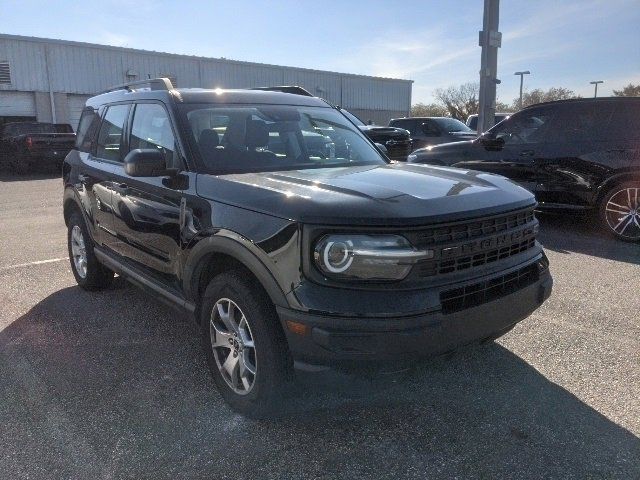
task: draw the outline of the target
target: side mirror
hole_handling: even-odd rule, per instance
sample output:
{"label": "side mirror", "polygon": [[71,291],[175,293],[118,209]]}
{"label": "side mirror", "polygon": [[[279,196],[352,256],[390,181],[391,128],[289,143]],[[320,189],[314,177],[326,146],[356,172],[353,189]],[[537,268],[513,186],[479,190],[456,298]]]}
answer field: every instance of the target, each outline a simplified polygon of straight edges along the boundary
{"label": "side mirror", "polygon": [[155,149],[133,149],[124,157],[124,170],[129,176],[136,177],[156,177],[173,175],[177,173],[177,169],[167,169],[165,157],[162,151]]}
{"label": "side mirror", "polygon": [[494,134],[490,132],[485,132],[478,138],[478,142],[488,150],[501,150],[505,143],[504,138],[498,137]]}
{"label": "side mirror", "polygon": [[385,145],[379,143],[375,143],[376,146],[384,155],[388,155],[388,151]]}

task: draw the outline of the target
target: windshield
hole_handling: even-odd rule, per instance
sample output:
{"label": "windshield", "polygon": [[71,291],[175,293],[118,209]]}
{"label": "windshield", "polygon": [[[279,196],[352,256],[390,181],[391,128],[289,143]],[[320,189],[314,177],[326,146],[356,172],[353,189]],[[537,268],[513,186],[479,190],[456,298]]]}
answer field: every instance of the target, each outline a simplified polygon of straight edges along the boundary
{"label": "windshield", "polygon": [[203,105],[187,105],[183,107],[193,142],[200,154],[201,168],[204,172],[217,174],[304,169],[385,164],[386,161],[364,136],[335,109],[323,107],[271,106],[241,106],[233,105],[223,106],[207,104]]}
{"label": "windshield", "polygon": [[466,125],[462,122],[456,119],[450,118],[434,118],[433,121],[435,121],[441,129],[447,132],[471,132],[472,130]]}
{"label": "windshield", "polygon": [[363,122],[356,116],[350,112],[344,109],[340,109],[342,113],[350,119],[355,125],[360,126],[365,126],[365,123]]}

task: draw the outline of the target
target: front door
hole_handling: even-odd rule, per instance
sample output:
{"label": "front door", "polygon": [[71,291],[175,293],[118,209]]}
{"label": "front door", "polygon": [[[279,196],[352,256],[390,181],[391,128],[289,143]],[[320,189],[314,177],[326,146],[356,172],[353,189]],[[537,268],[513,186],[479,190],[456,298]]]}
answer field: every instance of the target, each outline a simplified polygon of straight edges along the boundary
{"label": "front door", "polygon": [[532,192],[536,194],[539,177],[538,166],[548,155],[544,139],[551,124],[553,113],[549,108],[537,108],[524,111],[514,115],[492,129],[491,133],[504,142],[501,146],[483,146],[480,139],[474,142],[474,152],[469,161],[461,162],[454,165],[458,167],[475,169],[504,176],[513,180]]}
{"label": "front door", "polygon": [[[178,258],[181,248],[181,236],[180,213],[185,177],[131,177],[125,173],[123,163],[114,167],[115,186],[113,192],[114,216],[114,227],[117,237],[110,247],[128,260],[144,268],[164,283],[171,286],[177,285],[179,273]],[[137,103],[133,108],[130,123],[131,127],[128,139],[128,149],[160,149],[165,156],[168,168],[182,168],[181,159],[176,142],[175,130],[166,109],[160,102]]]}

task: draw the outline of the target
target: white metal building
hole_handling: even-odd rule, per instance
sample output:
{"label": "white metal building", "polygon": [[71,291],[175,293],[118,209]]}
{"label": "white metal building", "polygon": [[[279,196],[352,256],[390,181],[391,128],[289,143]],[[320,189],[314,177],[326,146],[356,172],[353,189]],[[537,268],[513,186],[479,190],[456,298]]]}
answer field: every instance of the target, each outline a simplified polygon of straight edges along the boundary
{"label": "white metal building", "polygon": [[410,110],[412,81],[358,75],[203,57],[181,55],[69,41],[0,34],[0,123],[31,119],[48,122],[70,123],[75,129],[85,100],[90,96],[111,86],[133,80],[158,77],[170,77],[178,87],[235,88],[282,85],[300,85],[316,95],[343,106],[364,120],[386,125],[390,118],[408,116]]}

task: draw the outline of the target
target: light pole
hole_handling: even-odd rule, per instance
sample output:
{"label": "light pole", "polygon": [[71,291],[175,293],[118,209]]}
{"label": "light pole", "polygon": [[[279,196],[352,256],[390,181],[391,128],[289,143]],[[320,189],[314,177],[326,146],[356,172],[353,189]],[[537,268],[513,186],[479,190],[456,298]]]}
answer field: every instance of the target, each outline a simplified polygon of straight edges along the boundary
{"label": "light pole", "polygon": [[524,75],[527,75],[531,73],[528,70],[526,71],[515,72],[514,75],[519,75],[520,77],[520,85],[519,104],[519,108],[522,109],[523,88],[523,79]]}
{"label": "light pole", "polygon": [[498,30],[499,26],[499,4],[500,0],[484,0],[483,23],[483,29],[480,33],[479,38],[479,45],[482,47],[481,54],[480,85],[479,92],[478,135],[484,132],[494,125],[495,119],[496,85],[501,82],[497,78],[497,64],[498,50],[501,46],[501,34]]}
{"label": "light pole", "polygon": [[598,84],[603,83],[605,82],[601,80],[597,80],[599,81],[591,81],[590,84],[592,84],[595,86],[594,97],[595,99],[597,96]]}

